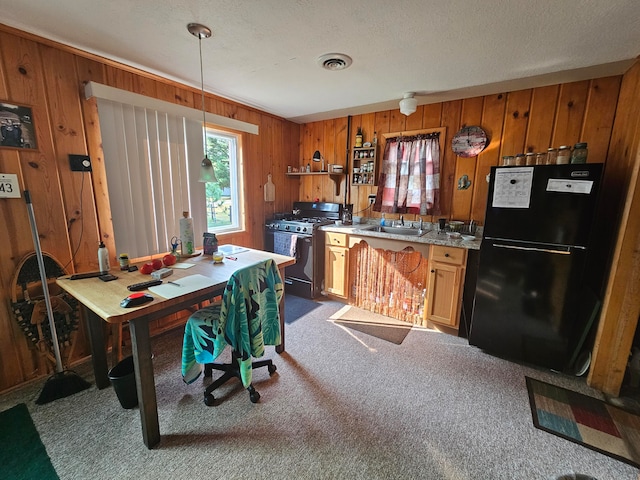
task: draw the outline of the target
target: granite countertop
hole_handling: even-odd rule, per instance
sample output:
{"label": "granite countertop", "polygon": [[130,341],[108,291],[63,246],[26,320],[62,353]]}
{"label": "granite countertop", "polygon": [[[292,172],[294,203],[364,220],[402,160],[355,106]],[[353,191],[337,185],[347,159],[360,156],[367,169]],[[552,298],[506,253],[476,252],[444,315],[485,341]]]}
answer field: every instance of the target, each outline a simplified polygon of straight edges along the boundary
{"label": "granite countertop", "polygon": [[482,236],[482,227],[478,227],[474,240],[452,239],[445,233],[438,233],[436,224],[425,222],[422,229],[430,231],[422,235],[408,235],[384,232],[379,232],[371,229],[379,225],[376,223],[367,222],[365,223],[355,223],[351,225],[326,225],[320,228],[322,231],[344,233],[361,237],[372,237],[405,241],[408,243],[414,243],[431,244],[463,248],[471,250],[479,250]]}

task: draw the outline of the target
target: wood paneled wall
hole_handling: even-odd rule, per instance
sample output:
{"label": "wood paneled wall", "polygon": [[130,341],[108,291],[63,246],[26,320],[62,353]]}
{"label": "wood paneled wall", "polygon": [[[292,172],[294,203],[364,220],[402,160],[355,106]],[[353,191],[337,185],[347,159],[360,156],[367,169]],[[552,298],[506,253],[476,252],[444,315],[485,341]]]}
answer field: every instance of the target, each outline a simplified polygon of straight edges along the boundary
{"label": "wood paneled wall", "polygon": [[[163,100],[201,109],[201,95],[199,90],[152,75],[4,26],[0,25],[0,100],[32,107],[38,150],[0,148],[0,173],[18,174],[21,189],[30,191],[43,250],[57,258],[71,272],[97,270],[97,247],[100,236],[109,247],[113,264],[117,265],[103,163],[103,157],[95,100],[84,100],[84,84],[93,81]],[[298,162],[300,126],[269,114],[207,94],[204,107],[210,112],[259,125],[259,135],[242,134],[242,155],[244,163],[246,229],[242,233],[220,236],[220,241],[260,248],[263,244],[263,221],[275,212],[289,210],[298,193],[284,173],[288,165]],[[4,237],[3,246],[0,250],[0,372],[0,391],[48,373],[38,369],[37,355],[18,328],[9,307],[14,270],[23,256],[34,250],[24,197],[19,199],[0,199],[0,223]],[[91,155],[93,173],[70,172],[68,154]],[[276,202],[264,203],[263,187],[270,172],[276,187]],[[89,354],[82,323],[79,338],[72,363]]]}
{"label": "wood paneled wall", "polygon": [[[434,216],[460,220],[475,220],[482,224],[484,219],[488,186],[486,178],[491,166],[498,165],[502,156],[520,153],[544,151],[551,146],[572,145],[582,140],[589,143],[589,162],[605,162],[619,95],[621,76],[577,82],[419,106],[416,112],[407,117],[394,110],[352,116],[350,132],[347,133],[348,118],[339,118],[302,125],[300,155],[302,166],[311,161],[314,150],[320,150],[328,162],[346,165],[348,150],[354,141],[357,128],[362,126],[364,141],[370,141],[376,131],[379,139],[385,133],[440,127],[446,127],[446,147],[441,154],[441,215]],[[478,124],[488,133],[490,144],[479,156],[472,158],[457,157],[450,149],[452,137],[461,127]],[[300,184],[300,198],[307,200],[319,199],[334,202],[345,202],[344,181],[338,196],[331,187],[332,181],[324,176],[301,177]],[[376,192],[377,186],[350,186],[346,199],[361,216],[380,216],[368,209],[368,195]],[[457,190],[458,179],[466,174],[473,184],[466,190]],[[378,152],[378,162],[383,157],[382,144]]]}
{"label": "wood paneled wall", "polygon": [[624,75],[611,143],[604,188],[611,192],[609,205],[602,205],[603,213],[608,216],[610,228],[617,236],[608,284],[603,304],[602,313],[593,351],[592,367],[589,373],[588,381],[591,386],[614,396],[618,396],[625,374],[630,350],[638,324],[640,312],[640,115],[640,60]]}

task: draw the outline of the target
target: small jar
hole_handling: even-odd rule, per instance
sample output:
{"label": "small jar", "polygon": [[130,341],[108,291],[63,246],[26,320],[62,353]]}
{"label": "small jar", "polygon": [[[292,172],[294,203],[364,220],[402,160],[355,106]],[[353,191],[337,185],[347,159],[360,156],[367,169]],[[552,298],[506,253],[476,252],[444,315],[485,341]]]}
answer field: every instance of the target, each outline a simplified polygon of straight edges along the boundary
{"label": "small jar", "polygon": [[571,153],[571,147],[564,145],[559,147],[557,158],[556,160],[556,164],[568,164],[570,163]]}
{"label": "small jar", "polygon": [[571,157],[571,164],[585,164],[587,161],[587,157],[588,151],[586,141],[581,143],[576,143],[573,150]]}
{"label": "small jar", "polygon": [[526,159],[524,154],[517,154],[515,157],[515,165],[519,166],[523,166],[526,165]]}
{"label": "small jar", "polygon": [[515,165],[515,157],[513,156],[503,156],[502,159],[502,166],[510,166]]}
{"label": "small jar", "polygon": [[540,152],[536,154],[536,165],[543,165],[547,164],[547,152]]}
{"label": "small jar", "polygon": [[119,261],[120,269],[124,271],[124,270],[128,270],[129,266],[129,259],[128,254],[124,253],[123,253],[119,255]]}
{"label": "small jar", "polygon": [[551,165],[556,164],[557,160],[557,149],[553,148],[548,148],[547,152],[546,163],[547,165]]}
{"label": "small jar", "polygon": [[525,156],[525,164],[528,166],[535,165],[536,163],[536,154],[532,152],[528,152]]}

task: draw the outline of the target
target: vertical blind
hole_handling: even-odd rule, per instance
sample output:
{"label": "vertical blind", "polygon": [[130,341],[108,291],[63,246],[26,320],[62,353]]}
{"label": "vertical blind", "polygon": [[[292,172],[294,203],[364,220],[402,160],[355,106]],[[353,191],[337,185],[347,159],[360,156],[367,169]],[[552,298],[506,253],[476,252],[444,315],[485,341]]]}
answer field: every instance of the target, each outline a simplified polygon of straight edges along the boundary
{"label": "vertical blind", "polygon": [[126,253],[135,258],[169,251],[172,236],[179,237],[179,221],[183,211],[188,211],[193,218],[196,244],[206,229],[205,183],[198,183],[200,161],[204,157],[202,124],[195,120],[150,109],[97,98],[107,181],[107,186],[117,253]]}

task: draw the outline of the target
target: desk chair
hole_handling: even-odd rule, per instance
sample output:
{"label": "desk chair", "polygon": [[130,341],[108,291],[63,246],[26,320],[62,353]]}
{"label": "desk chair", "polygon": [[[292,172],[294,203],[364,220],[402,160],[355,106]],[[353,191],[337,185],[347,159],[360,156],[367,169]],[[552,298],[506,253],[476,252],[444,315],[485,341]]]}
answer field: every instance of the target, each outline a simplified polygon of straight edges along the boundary
{"label": "desk chair", "polygon": [[[275,373],[276,367],[271,360],[251,361],[252,357],[258,358],[264,355],[265,345],[279,345],[281,341],[279,317],[279,303],[283,294],[283,283],[274,260],[269,259],[257,264],[243,268],[235,272],[227,283],[220,302],[205,307],[192,314],[186,324],[183,344],[182,367],[183,380],[188,384],[193,382],[199,377],[204,363],[205,378],[211,376],[213,370],[224,371],[223,375],[206,388],[204,395],[204,403],[208,406],[214,405],[214,397],[212,392],[232,378],[239,378],[249,393],[251,402],[256,403],[261,396],[251,384],[252,376],[252,369],[267,366],[270,374]],[[232,349],[232,361],[228,364],[217,364],[213,363],[228,344]]]}

